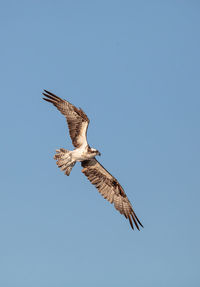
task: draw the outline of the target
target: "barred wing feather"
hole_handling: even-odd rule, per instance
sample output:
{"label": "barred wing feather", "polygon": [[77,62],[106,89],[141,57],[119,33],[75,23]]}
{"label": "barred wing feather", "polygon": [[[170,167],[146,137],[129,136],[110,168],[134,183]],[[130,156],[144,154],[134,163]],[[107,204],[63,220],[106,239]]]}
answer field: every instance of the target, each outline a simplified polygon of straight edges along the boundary
{"label": "barred wing feather", "polygon": [[73,145],[77,148],[83,145],[86,146],[87,144],[87,129],[89,124],[89,120],[87,116],[81,108],[79,109],[77,108],[69,102],[60,98],[54,94],[46,90],[43,91],[46,92],[42,94],[47,98],[42,98],[46,101],[51,103],[55,106],[56,106],[59,111],[65,116],[68,124],[70,136],[72,140]]}
{"label": "barred wing feather", "polygon": [[124,191],[122,187],[119,183],[95,158],[90,160],[84,161],[81,163],[83,168],[82,171],[93,185],[95,185],[98,190],[104,198],[108,200],[110,203],[114,203],[115,208],[123,215],[128,219],[132,228],[133,229],[134,229],[133,222],[138,230],[140,230],[139,225],[143,227],[143,226],[136,215],[129,200]]}

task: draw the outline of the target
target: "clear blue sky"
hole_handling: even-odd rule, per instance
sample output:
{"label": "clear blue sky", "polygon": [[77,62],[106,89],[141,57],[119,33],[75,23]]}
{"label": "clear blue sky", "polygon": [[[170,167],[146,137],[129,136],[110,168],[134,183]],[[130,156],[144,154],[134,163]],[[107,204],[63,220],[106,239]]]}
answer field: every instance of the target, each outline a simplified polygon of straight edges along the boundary
{"label": "clear blue sky", "polygon": [[[0,287],[81,287],[120,286],[155,287],[200,286],[199,272],[200,256],[200,115],[200,1],[92,1],[1,1],[0,13],[1,44],[0,48],[1,148],[0,235]],[[132,231],[126,219],[116,212],[114,208],[102,198],[81,172],[81,166],[77,164],[68,178],[57,167],[53,157],[55,150],[61,147],[73,149],[64,117],[51,105],[41,100],[42,89],[47,89],[68,100],[85,111],[91,120],[88,135],[89,144],[102,152],[101,162],[121,183],[145,228],[140,231]]]}

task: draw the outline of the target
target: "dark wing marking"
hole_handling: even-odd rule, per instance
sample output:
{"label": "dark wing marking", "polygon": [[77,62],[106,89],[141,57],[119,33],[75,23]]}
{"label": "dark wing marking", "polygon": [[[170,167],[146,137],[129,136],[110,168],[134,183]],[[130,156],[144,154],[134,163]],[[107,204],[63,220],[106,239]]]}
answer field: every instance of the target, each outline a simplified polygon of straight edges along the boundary
{"label": "dark wing marking", "polygon": [[62,99],[50,92],[46,90],[43,90],[46,92],[42,94],[48,98],[42,98],[46,101],[51,103],[55,106],[56,106],[59,111],[65,116],[68,124],[70,136],[72,140],[72,142],[75,147],[79,147],[84,144],[85,145],[87,145],[87,129],[89,124],[89,120],[87,116],[81,108],[79,109],[77,108],[67,101]]}
{"label": "dark wing marking", "polygon": [[143,226],[137,217],[132,207],[130,202],[127,197],[123,189],[119,183],[95,158],[94,159],[88,160],[82,162],[83,169],[82,171],[93,185],[95,185],[98,190],[105,199],[107,199],[110,203],[114,203],[115,208],[128,219],[132,228],[133,229],[134,229],[132,221],[133,220],[137,229],[140,230],[139,225],[143,227]]}

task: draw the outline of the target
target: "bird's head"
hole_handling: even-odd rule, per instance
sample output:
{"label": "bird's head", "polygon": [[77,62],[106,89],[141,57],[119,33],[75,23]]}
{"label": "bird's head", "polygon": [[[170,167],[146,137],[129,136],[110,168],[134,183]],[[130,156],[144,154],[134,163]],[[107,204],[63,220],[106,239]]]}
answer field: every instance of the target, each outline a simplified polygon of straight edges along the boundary
{"label": "bird's head", "polygon": [[90,152],[94,154],[94,155],[98,155],[101,156],[101,154],[97,149],[91,148],[90,147]]}

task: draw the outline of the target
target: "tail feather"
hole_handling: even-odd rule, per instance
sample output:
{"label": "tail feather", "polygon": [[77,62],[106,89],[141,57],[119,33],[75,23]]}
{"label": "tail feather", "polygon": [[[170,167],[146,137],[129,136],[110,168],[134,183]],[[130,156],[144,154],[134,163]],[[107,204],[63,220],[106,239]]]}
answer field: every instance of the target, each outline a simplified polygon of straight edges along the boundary
{"label": "tail feather", "polygon": [[69,176],[72,169],[76,162],[73,162],[71,165],[66,168],[65,174],[68,176]]}
{"label": "tail feather", "polygon": [[54,155],[54,159],[57,160],[56,164],[57,164],[59,168],[63,171],[65,171],[65,174],[69,176],[72,169],[76,162],[76,161],[73,160],[72,157],[71,151],[62,148],[58,150],[56,150],[56,154]]}
{"label": "tail feather", "polygon": [[54,154],[54,159],[57,159],[55,160],[60,159],[66,157],[66,155],[70,153],[70,151],[62,148],[61,149],[57,149],[56,152],[55,156]]}

